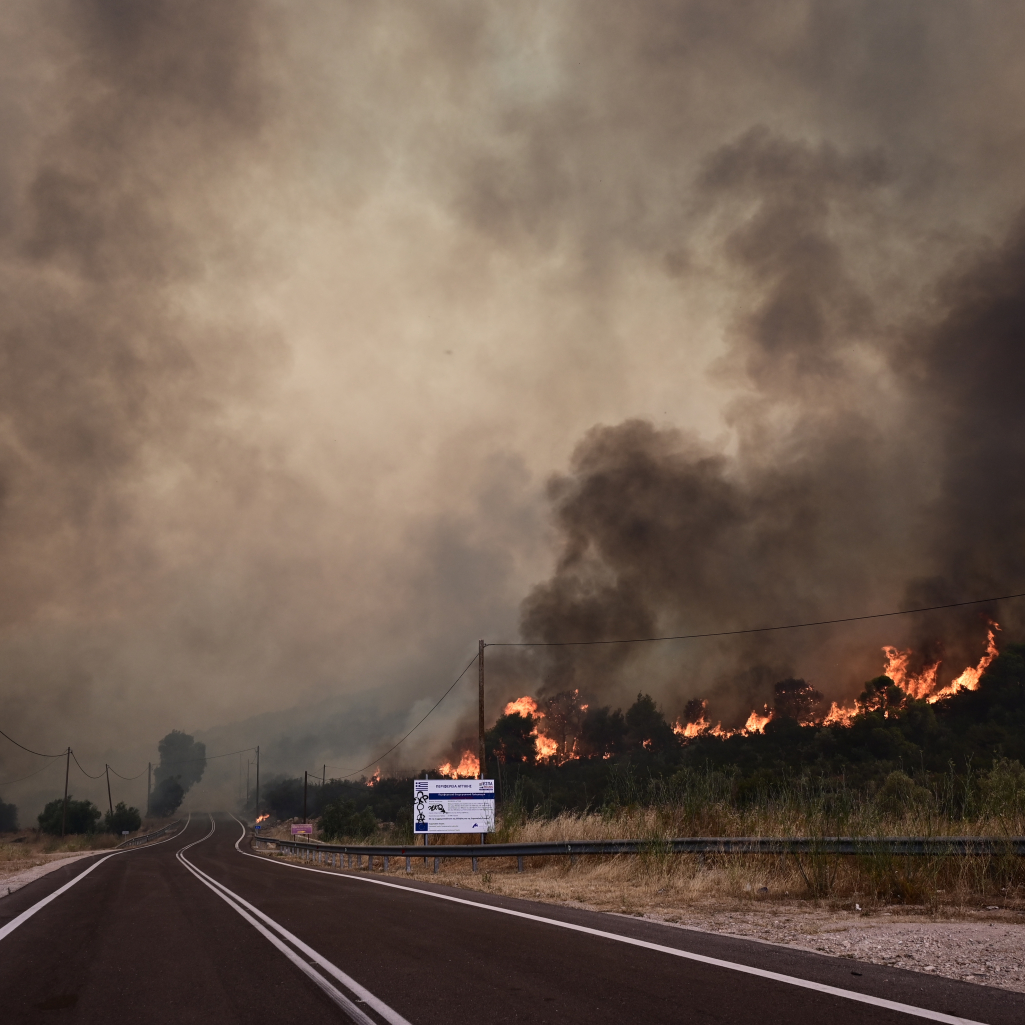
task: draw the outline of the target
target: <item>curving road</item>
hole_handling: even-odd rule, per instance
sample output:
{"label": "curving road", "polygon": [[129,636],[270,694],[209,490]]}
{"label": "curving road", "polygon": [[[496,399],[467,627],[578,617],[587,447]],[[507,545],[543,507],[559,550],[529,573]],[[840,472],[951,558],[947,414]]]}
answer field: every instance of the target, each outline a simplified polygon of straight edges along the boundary
{"label": "curving road", "polygon": [[1025,1019],[1025,997],[1006,991],[753,942],[676,929],[636,920],[495,897],[373,873],[322,871],[275,862],[250,852],[238,823],[229,816],[194,816],[181,834],[148,847],[77,861],[0,900],[0,1008],[3,1022],[250,1022],[255,1015],[280,1014],[308,1023],[356,1021],[360,1025],[489,1025],[501,1023],[751,1023],[828,1022],[832,1025],[929,1021],[1020,1025]]}

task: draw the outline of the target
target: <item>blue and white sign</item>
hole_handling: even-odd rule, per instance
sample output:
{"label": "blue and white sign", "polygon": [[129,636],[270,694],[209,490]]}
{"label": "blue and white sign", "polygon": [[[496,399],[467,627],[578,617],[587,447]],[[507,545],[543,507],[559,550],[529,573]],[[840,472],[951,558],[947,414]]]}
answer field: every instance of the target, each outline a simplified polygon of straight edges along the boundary
{"label": "blue and white sign", "polygon": [[414,780],[414,832],[419,833],[486,833],[494,830],[495,816],[495,799],[494,780]]}

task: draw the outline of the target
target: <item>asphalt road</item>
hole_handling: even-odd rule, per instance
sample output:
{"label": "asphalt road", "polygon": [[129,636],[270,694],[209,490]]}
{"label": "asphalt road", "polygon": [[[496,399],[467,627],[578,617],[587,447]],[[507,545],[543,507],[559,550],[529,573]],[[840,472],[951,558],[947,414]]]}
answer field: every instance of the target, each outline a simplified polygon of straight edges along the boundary
{"label": "asphalt road", "polygon": [[230,816],[194,817],[182,834],[154,846],[75,862],[0,900],[0,1020],[15,1022],[236,1022],[271,1013],[307,1023],[352,1021],[396,1025],[489,1025],[501,1023],[769,1023],[827,1022],[833,1025],[965,1020],[993,1025],[1023,1025],[1025,997],[1006,991],[748,941],[735,940],[628,919],[502,898],[359,871],[339,873],[290,866],[251,854]]}

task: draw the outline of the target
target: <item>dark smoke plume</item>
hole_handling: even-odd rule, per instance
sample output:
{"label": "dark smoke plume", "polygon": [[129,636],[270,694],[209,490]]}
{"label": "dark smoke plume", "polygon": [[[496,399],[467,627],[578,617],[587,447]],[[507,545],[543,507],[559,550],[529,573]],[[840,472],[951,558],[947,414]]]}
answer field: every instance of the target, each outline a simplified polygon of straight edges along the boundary
{"label": "dark smoke plume", "polygon": [[[525,640],[583,640],[739,629],[1000,595],[1025,588],[1025,480],[1020,473],[1024,443],[1025,231],[1016,225],[1005,242],[946,276],[928,310],[894,336],[878,331],[872,304],[856,284],[827,225],[840,207],[887,182],[886,166],[874,153],[846,158],[828,148],[816,150],[753,131],[710,159],[701,180],[709,197],[743,198],[752,211],[726,238],[724,250],[757,299],[735,325],[732,343],[717,370],[746,388],[729,415],[739,441],[734,450],[708,445],[692,435],[639,420],[593,429],[576,448],[569,473],[552,479],[548,489],[562,543],[557,572],[525,600],[521,625]],[[850,697],[860,682],[877,674],[882,642],[912,645],[922,660],[944,659],[942,684],[978,659],[985,647],[987,617],[997,615],[1010,633],[1025,621],[1019,604],[843,628],[804,630],[676,645],[546,649],[540,657],[547,691],[578,687],[587,697],[652,685],[676,705],[699,696],[711,698],[710,712],[731,720],[771,699],[772,683],[800,674],[832,698]]]}

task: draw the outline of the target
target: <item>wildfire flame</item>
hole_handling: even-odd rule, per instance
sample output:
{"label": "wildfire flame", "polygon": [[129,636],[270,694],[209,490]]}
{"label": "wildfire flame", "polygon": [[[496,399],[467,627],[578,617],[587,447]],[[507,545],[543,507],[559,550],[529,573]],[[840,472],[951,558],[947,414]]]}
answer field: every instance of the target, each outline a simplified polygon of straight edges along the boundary
{"label": "wildfire flame", "polygon": [[1001,629],[998,623],[992,622],[988,631],[987,649],[976,666],[967,668],[955,679],[948,685],[927,698],[928,702],[933,703],[963,690],[973,691],[978,689],[981,678],[985,671],[994,659],[999,654],[995,638],[995,631]]}
{"label": "wildfire flame", "polygon": [[479,757],[469,750],[465,750],[458,765],[453,767],[449,761],[438,767],[437,772],[441,775],[452,779],[463,778],[475,778],[479,775],[480,769]]}
{"label": "wildfire flame", "polygon": [[[576,752],[576,741],[574,741],[572,750],[561,752],[559,742],[543,733],[535,726],[534,731],[536,756],[539,762],[556,761],[560,764],[580,757]],[[506,704],[504,711],[505,715],[518,714],[524,716],[531,716],[536,720],[545,719],[545,713],[539,709],[537,701],[529,696],[524,696]],[[581,712],[585,712],[589,706],[585,703],[579,706]],[[574,699],[579,695],[579,691],[574,691]]]}
{"label": "wildfire flame", "polygon": [[749,735],[753,733],[762,733],[772,717],[772,713],[768,711],[766,715],[761,715],[753,709],[743,729],[744,733]]}
{"label": "wildfire flame", "polygon": [[261,823],[269,818],[269,813],[265,813],[265,814],[258,816],[255,820],[256,823]]}
{"label": "wildfire flame", "polygon": [[530,715],[536,718],[543,718],[543,713],[539,713],[537,702],[529,696],[525,696],[510,702],[505,706],[504,715],[518,714],[524,716]]}
{"label": "wildfire flame", "polygon": [[367,786],[373,787],[381,778],[381,774],[380,767],[378,767],[367,781]]}
{"label": "wildfire flame", "polygon": [[839,706],[836,701],[833,701],[830,709],[823,720],[822,725],[827,726],[834,725],[849,726],[858,712],[857,707]]}

